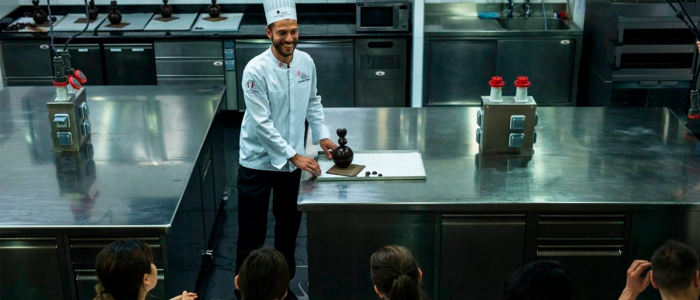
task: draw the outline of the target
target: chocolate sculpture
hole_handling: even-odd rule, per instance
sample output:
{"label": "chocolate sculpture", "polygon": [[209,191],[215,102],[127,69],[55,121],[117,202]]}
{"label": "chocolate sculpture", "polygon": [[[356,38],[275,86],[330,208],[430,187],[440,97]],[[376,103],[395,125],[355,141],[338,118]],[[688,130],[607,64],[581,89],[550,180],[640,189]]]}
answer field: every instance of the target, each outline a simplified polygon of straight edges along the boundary
{"label": "chocolate sculpture", "polygon": [[32,0],[32,4],[34,5],[34,11],[32,15],[34,21],[36,25],[40,25],[46,22],[47,20],[47,13],[40,9],[38,0]]}
{"label": "chocolate sculpture", "polygon": [[99,14],[99,12],[95,5],[95,4],[94,0],[90,0],[89,5],[88,12],[88,16],[89,20],[96,20]]}
{"label": "chocolate sculpture", "polygon": [[112,2],[111,0],[111,10],[108,15],[109,22],[113,25],[117,25],[121,23],[122,19],[122,16],[120,12],[116,9],[117,3],[118,2],[113,0]]}
{"label": "chocolate sculpture", "polygon": [[209,15],[211,18],[215,18],[219,17],[221,12],[221,8],[216,2],[216,0],[212,0],[212,4],[209,6],[208,11]]}
{"label": "chocolate sculpture", "polygon": [[169,18],[172,16],[173,10],[171,6],[169,5],[168,4],[168,0],[163,0],[163,4],[160,8],[160,12],[162,17],[165,18]]}
{"label": "chocolate sculpture", "polygon": [[352,163],[354,155],[352,149],[346,146],[347,142],[345,138],[347,131],[344,127],[337,129],[337,134],[339,137],[338,142],[340,146],[339,146],[333,150],[332,154],[335,165],[340,168],[346,168]]}

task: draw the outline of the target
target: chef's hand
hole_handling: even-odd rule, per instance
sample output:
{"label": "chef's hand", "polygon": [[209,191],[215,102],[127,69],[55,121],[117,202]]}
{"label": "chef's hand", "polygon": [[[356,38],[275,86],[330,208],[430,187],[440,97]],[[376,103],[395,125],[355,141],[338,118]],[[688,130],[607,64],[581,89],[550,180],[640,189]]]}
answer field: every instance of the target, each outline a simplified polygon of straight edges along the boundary
{"label": "chef's hand", "polygon": [[651,263],[647,261],[641,260],[635,260],[631,265],[627,272],[627,281],[626,286],[621,295],[619,300],[634,300],[649,286],[651,277],[648,273],[646,277],[641,277],[641,275],[646,269],[651,267]]}
{"label": "chef's hand", "polygon": [[334,143],[329,139],[328,138],[320,140],[320,145],[324,152],[325,152],[328,159],[332,159],[332,155],[331,152],[337,147],[335,143]]}
{"label": "chef's hand", "polygon": [[295,156],[290,159],[290,162],[298,168],[305,171],[309,172],[313,176],[318,176],[322,173],[319,164],[314,159],[296,154]]}
{"label": "chef's hand", "polygon": [[183,291],[182,295],[177,296],[169,300],[193,300],[198,298],[197,294],[195,293],[190,293],[186,291]]}

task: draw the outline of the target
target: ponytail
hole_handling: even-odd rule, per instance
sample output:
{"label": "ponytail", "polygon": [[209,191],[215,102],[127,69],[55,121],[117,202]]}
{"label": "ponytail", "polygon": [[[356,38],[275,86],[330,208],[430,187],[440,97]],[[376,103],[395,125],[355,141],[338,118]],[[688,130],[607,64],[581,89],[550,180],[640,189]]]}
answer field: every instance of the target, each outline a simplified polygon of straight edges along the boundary
{"label": "ponytail", "polygon": [[99,283],[95,286],[95,290],[97,295],[93,300],[115,300],[113,296],[105,290],[103,286]]}
{"label": "ponytail", "polygon": [[421,300],[421,293],[419,287],[419,282],[413,278],[407,275],[399,273],[394,277],[393,282],[389,291],[385,296],[390,300]]}

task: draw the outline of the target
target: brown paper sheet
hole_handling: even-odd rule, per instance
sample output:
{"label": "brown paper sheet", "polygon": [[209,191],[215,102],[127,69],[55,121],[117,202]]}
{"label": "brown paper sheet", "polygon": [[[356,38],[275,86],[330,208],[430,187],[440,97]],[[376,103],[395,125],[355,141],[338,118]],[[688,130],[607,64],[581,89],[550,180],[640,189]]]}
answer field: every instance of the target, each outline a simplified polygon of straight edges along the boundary
{"label": "brown paper sheet", "polygon": [[205,19],[203,20],[214,22],[222,21],[228,19],[228,17],[219,17],[215,18],[207,17],[202,19]]}
{"label": "brown paper sheet", "polygon": [[111,24],[106,25],[106,27],[115,28],[123,28],[131,24],[132,23],[122,23],[118,24],[115,25]]}
{"label": "brown paper sheet", "polygon": [[365,167],[364,165],[359,165],[351,164],[346,168],[340,168],[334,165],[325,173],[330,174],[344,176],[353,177],[357,176]]}
{"label": "brown paper sheet", "polygon": [[167,22],[179,19],[179,17],[171,17],[167,18],[161,17],[156,17],[158,18],[154,18],[154,20],[165,22]]}

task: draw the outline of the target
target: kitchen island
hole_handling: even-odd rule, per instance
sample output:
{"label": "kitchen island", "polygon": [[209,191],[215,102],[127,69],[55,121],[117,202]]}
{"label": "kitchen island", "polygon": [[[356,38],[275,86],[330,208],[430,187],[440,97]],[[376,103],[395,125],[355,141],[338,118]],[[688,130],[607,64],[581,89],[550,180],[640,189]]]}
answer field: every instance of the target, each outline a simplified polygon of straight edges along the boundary
{"label": "kitchen island", "polygon": [[78,152],[54,153],[46,102],[56,96],[53,87],[9,87],[0,91],[0,234],[0,277],[4,286],[0,291],[0,299],[92,299],[95,295],[94,259],[102,248],[117,239],[134,238],[142,240],[152,247],[160,281],[152,294],[162,299],[194,288],[209,242],[225,188],[225,169],[221,120],[217,116],[225,93],[224,86],[142,86],[122,87],[87,86],[86,90],[92,126],[92,134],[87,144]]}
{"label": "kitchen island", "polygon": [[[416,150],[421,152],[427,176],[427,180],[318,182],[305,173],[300,190],[299,207],[308,215],[309,280],[311,299],[372,299],[374,293],[369,274],[369,256],[382,245],[399,244],[411,249],[424,272],[424,285],[432,299],[499,299],[503,282],[511,272],[534,260],[558,260],[568,267],[574,284],[575,299],[616,299],[625,284],[625,271],[633,259],[649,259],[654,249],[667,238],[682,240],[700,250],[700,143],[669,109],[661,108],[601,108],[557,107],[539,108],[538,138],[532,156],[480,155],[476,137],[478,108],[454,107],[432,107],[419,109],[326,109],[326,123],[333,128],[347,127],[348,146],[355,150]],[[660,299],[657,291],[649,290],[638,299]],[[307,155],[315,156],[319,148],[307,140]]]}

